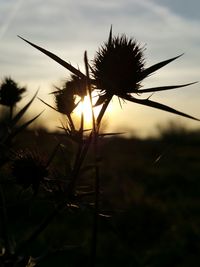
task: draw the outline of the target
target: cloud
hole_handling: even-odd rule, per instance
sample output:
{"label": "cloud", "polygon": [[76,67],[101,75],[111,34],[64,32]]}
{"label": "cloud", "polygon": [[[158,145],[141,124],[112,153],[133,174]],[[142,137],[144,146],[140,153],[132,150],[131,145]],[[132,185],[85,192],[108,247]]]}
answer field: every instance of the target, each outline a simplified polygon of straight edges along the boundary
{"label": "cloud", "polygon": [[[163,2],[148,0],[118,0],[102,1],[86,0],[82,2],[75,0],[61,0],[63,1],[50,0],[47,2],[39,0],[34,0],[24,1],[20,0],[9,12],[7,4],[7,20],[3,29],[7,28],[6,35],[4,30],[4,37],[0,44],[1,54],[1,62],[12,65],[11,62],[23,62],[23,64],[42,60],[45,57],[26,45],[15,36],[18,34],[52,51],[76,64],[82,64],[82,53],[87,49],[88,53],[91,58],[99,45],[107,39],[110,25],[113,24],[113,32],[117,34],[120,33],[125,33],[136,38],[143,44],[147,43],[147,55],[149,59],[149,63],[184,52],[189,51],[191,58],[196,56],[200,42],[199,31],[200,21],[191,20],[173,12],[173,8],[163,4]],[[12,1],[9,3],[16,3]]]}
{"label": "cloud", "polygon": [[190,1],[184,0],[175,0],[177,1],[171,0],[161,0],[163,1],[157,0],[153,0],[154,2],[158,4],[162,3],[165,7],[167,7],[175,13],[190,20],[200,20],[199,13],[200,8],[200,4],[199,0],[194,0]]}
{"label": "cloud", "polygon": [[[188,10],[199,10],[200,1],[191,0],[186,4],[186,0],[181,0],[182,3],[179,9],[176,3],[180,1],[165,0],[161,1],[157,0],[86,0],[82,1],[78,0],[50,0],[46,1],[38,0],[19,1],[9,0],[1,1],[1,13],[5,15],[0,20],[1,24],[0,35],[1,36],[0,49],[1,78],[6,75],[11,75],[20,82],[29,84],[34,87],[42,86],[44,94],[48,92],[50,84],[54,84],[67,76],[68,72],[63,68],[43,55],[38,51],[29,46],[17,37],[18,34],[41,46],[42,46],[83,69],[83,54],[86,49],[91,60],[95,52],[102,43],[107,39],[111,23],[113,25],[113,34],[127,33],[127,35],[135,38],[144,46],[147,42],[145,54],[147,58],[147,66],[182,53],[187,52],[182,58],[168,66],[154,75],[144,83],[148,86],[175,83],[189,82],[195,80],[199,80],[200,69],[199,60],[200,34],[199,36],[200,22],[199,17],[192,17],[187,14],[186,9],[189,4]],[[196,99],[200,98],[199,86],[195,85],[189,90],[176,91],[178,93],[168,93],[170,102],[170,95],[173,95],[178,103],[180,93],[188,97],[196,103]],[[196,91],[196,95],[189,93]],[[167,100],[167,94],[165,99],[163,94],[163,100]]]}
{"label": "cloud", "polygon": [[0,31],[0,41],[3,38],[4,34],[8,31],[9,27],[12,23],[12,21],[13,21],[21,6],[24,1],[25,0],[18,0],[14,3],[13,1],[13,5],[10,6],[10,11],[8,11],[8,14],[2,19]]}

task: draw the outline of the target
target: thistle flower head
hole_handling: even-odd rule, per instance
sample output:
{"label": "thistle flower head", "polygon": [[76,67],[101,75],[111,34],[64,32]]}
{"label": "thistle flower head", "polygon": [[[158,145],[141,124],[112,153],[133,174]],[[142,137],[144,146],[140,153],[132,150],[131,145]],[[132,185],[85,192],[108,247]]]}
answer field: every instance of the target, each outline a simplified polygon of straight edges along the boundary
{"label": "thistle flower head", "polygon": [[11,107],[15,105],[15,104],[21,100],[22,96],[22,95],[26,90],[26,88],[22,88],[18,87],[17,83],[10,78],[5,78],[0,87],[0,104]]}
{"label": "thistle flower head", "polygon": [[16,183],[22,186],[23,188],[27,188],[32,187],[34,193],[37,193],[40,184],[48,174],[47,166],[46,162],[38,153],[29,151],[30,150],[25,150],[27,151],[22,151],[18,152],[13,160],[12,168],[12,172],[13,176],[16,178]]}
{"label": "thistle flower head", "polygon": [[82,78],[78,77],[80,76],[75,75],[71,75],[71,79],[70,80],[66,82],[66,88],[72,92],[73,92],[74,95],[79,95],[77,96],[83,97],[87,95],[86,83],[86,79]]}
{"label": "thistle flower head", "polygon": [[86,95],[86,84],[85,80],[82,79],[75,75],[72,75],[70,80],[65,82],[64,86],[61,88],[56,88],[59,89],[55,92],[54,93],[55,97],[55,101],[57,109],[60,112],[67,115],[71,114],[76,107],[78,105],[74,102],[76,102],[76,96],[78,96],[82,97]]}
{"label": "thistle flower head", "polygon": [[62,88],[64,89],[59,89],[58,91],[54,93],[55,97],[55,101],[57,109],[59,112],[67,115],[71,114],[75,107],[76,107],[75,100],[75,96],[66,88]]}
{"label": "thistle flower head", "polygon": [[94,59],[92,68],[93,76],[95,80],[97,88],[111,95],[121,95],[132,92],[136,92],[140,85],[140,78],[144,68],[144,63],[143,50],[137,43],[134,39],[129,39],[124,35],[116,37],[110,38],[99,50],[96,55]]}

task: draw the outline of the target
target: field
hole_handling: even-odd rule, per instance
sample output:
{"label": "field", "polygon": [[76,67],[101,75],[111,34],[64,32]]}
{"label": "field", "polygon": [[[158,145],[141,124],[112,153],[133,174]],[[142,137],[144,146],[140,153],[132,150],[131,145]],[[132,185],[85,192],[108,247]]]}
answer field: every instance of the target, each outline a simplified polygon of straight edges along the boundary
{"label": "field", "polygon": [[[200,168],[200,138],[199,131],[191,132],[177,132],[169,129],[162,133],[160,138],[155,139],[151,138],[143,140],[135,137],[128,139],[117,137],[107,137],[100,139],[100,177],[101,181],[100,210],[98,229],[97,266],[149,266],[154,267],[167,266],[199,266],[200,236],[200,218],[199,214],[200,206],[199,196],[200,192],[200,182],[199,178]],[[93,218],[93,195],[88,193],[93,190],[92,177],[93,172],[88,166],[79,181],[78,190],[87,192],[59,212],[47,227],[25,248],[32,256],[40,259],[38,266],[88,266],[91,242]],[[1,171],[1,178],[4,182],[4,190],[6,194],[6,203],[8,211],[7,226],[12,239],[10,243],[15,244],[27,237],[55,207],[56,203],[64,197],[64,190],[61,183],[59,189],[54,189],[53,196],[51,191],[40,186],[37,195],[33,195],[31,188],[23,189],[14,183],[9,164],[3,167]],[[49,133],[44,130],[24,131],[15,139],[15,149],[29,148],[31,150],[41,150],[43,155],[49,155],[58,141],[70,152],[72,143],[68,141],[63,134],[55,133]],[[66,177],[66,164],[70,160],[62,156],[63,150],[58,151],[51,164],[52,173],[59,173],[59,177]],[[89,152],[88,163],[91,156]]]}

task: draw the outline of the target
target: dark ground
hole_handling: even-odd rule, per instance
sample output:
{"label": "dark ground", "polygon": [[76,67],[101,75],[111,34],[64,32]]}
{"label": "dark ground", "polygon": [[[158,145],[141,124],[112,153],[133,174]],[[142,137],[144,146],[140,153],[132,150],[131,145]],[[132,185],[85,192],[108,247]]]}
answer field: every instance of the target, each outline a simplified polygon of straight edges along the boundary
{"label": "dark ground", "polygon": [[[103,215],[99,217],[99,227],[97,253],[97,266],[164,267],[200,267],[200,132],[174,132],[170,130],[162,133],[161,138],[141,140],[137,138],[125,139],[117,137],[113,138],[106,137],[100,141],[100,159],[101,197],[100,208]],[[62,211],[32,244],[27,250],[34,257],[42,256],[38,266],[88,266],[92,226],[92,195],[80,199],[77,207],[73,206]],[[31,189],[23,190],[11,182],[3,186],[6,193],[8,212],[8,226],[15,244],[32,232],[45,216],[53,210],[56,200],[62,197],[59,192],[46,192],[41,186],[37,195],[33,196]],[[65,137],[58,134],[49,134],[42,130],[37,131],[27,131],[19,135],[15,141],[15,150],[23,147],[37,150],[48,156],[53,150],[59,140],[63,145],[64,151],[58,151],[51,165],[54,174],[60,177],[67,177],[64,173],[73,156],[73,147],[71,142],[66,141]],[[92,170],[83,172],[79,185],[80,190],[92,187]],[[6,178],[13,180],[10,171],[10,165],[5,165],[1,171],[1,177],[5,182]],[[89,155],[88,161],[88,165],[93,156]]]}

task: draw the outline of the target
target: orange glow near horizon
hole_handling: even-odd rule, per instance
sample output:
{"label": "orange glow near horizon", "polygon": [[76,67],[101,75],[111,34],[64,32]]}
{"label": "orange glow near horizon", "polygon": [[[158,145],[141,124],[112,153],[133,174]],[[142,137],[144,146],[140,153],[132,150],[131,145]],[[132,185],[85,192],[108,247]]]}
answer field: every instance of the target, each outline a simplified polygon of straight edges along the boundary
{"label": "orange glow near horizon", "polygon": [[[80,119],[82,112],[84,116],[84,124],[86,128],[92,128],[92,108],[91,103],[89,97],[90,96],[85,96],[84,101],[79,103],[79,104],[75,110],[74,112]],[[95,118],[97,117],[100,110],[100,107],[95,107],[97,108],[93,108]]]}

